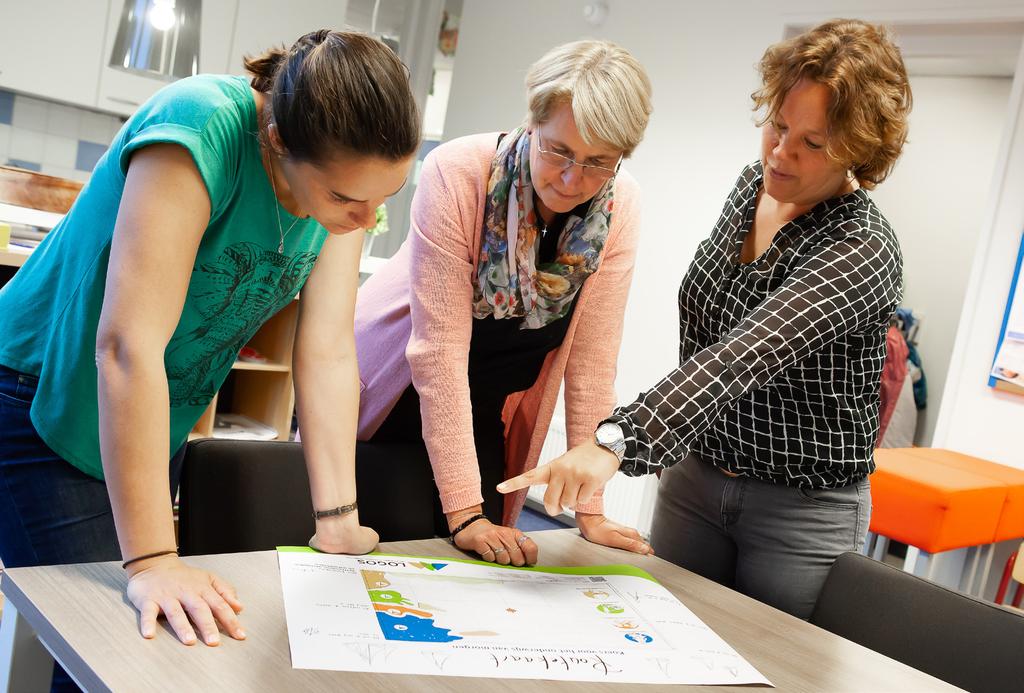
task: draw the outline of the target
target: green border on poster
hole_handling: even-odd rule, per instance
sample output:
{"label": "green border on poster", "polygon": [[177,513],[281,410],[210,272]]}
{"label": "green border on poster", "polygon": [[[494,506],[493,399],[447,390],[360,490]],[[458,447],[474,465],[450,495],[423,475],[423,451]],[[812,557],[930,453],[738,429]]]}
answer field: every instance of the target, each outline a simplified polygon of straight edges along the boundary
{"label": "green border on poster", "polygon": [[[462,563],[518,571],[537,572],[561,574],[598,576],[607,575],[622,575],[642,578],[657,583],[656,579],[648,573],[637,567],[625,565],[582,566],[576,567],[554,566],[533,566],[527,567],[507,566],[489,562],[458,558],[417,556],[376,552],[372,552],[363,556],[385,556],[423,561],[446,563]],[[277,551],[283,553],[320,553],[311,548],[298,546],[278,546]],[[357,558],[361,556],[350,556]]]}

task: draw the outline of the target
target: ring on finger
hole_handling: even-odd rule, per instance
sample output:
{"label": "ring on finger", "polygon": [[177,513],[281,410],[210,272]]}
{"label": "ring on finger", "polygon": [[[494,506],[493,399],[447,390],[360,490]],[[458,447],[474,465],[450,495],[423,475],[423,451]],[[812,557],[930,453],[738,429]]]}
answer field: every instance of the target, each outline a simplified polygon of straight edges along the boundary
{"label": "ring on finger", "polygon": [[525,542],[529,540],[528,536],[524,534],[517,536],[516,543],[520,546],[525,543]]}
{"label": "ring on finger", "polygon": [[482,556],[486,554],[487,553],[495,553],[494,549],[488,546],[481,554]]}
{"label": "ring on finger", "polygon": [[497,547],[499,548],[492,549],[493,553],[497,556],[498,554],[506,552],[506,549],[503,547]]}

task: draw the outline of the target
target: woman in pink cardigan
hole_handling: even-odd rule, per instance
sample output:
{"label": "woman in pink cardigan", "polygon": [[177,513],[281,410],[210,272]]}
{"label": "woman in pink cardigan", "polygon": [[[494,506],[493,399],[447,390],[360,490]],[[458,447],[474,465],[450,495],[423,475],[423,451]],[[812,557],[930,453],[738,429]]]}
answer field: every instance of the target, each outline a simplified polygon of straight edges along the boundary
{"label": "woman in pink cardigan", "polygon": [[[514,526],[526,494],[503,497],[494,489],[498,482],[536,466],[563,381],[569,446],[590,440],[597,423],[612,412],[617,358],[639,227],[638,187],[619,166],[641,141],[651,111],[650,83],[641,65],[623,48],[603,41],[582,41],[557,47],[532,66],[526,80],[530,113],[525,125],[510,132],[467,136],[439,146],[425,161],[413,203],[410,235],[397,254],[358,291],[356,334],[362,388],[357,463],[361,505],[386,507],[386,517],[374,523],[384,538],[407,539],[450,534],[458,547],[500,564],[527,565],[537,561],[537,546]],[[604,518],[599,498],[575,509],[581,533],[591,541],[643,553],[651,551],[635,531]]]}

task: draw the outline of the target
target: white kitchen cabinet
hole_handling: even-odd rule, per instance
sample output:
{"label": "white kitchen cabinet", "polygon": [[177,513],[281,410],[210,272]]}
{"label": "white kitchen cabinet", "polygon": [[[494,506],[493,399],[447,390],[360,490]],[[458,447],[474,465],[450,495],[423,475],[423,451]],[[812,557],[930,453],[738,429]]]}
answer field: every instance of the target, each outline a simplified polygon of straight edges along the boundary
{"label": "white kitchen cabinet", "polygon": [[242,62],[245,55],[258,55],[271,46],[282,45],[288,47],[302,35],[321,28],[344,29],[348,2],[344,0],[306,0],[285,5],[278,0],[238,0],[238,12],[229,55],[228,73],[241,75],[245,73]]}
{"label": "white kitchen cabinet", "polygon": [[81,106],[95,107],[108,14],[108,0],[48,0],[44,2],[28,0],[1,0],[0,5],[0,88],[8,89]]}
{"label": "white kitchen cabinet", "polygon": [[[125,115],[129,115],[153,94],[170,82],[162,79],[129,72],[109,66],[110,57],[112,52],[123,7],[124,0],[111,0],[106,17],[106,38],[99,70],[99,87],[94,106],[100,109]],[[202,5],[200,19],[200,38],[199,71],[206,73],[224,73],[228,71],[228,47],[233,33],[238,0],[206,0]]]}
{"label": "white kitchen cabinet", "polygon": [[[159,89],[168,84],[166,80],[128,72],[109,65],[125,0],[0,0],[0,88],[6,89],[127,116]],[[321,28],[342,29],[346,24],[347,0],[305,0],[285,6],[278,0],[204,0],[201,11],[200,72],[244,74],[243,56],[257,54],[274,45],[290,46],[300,35]]]}

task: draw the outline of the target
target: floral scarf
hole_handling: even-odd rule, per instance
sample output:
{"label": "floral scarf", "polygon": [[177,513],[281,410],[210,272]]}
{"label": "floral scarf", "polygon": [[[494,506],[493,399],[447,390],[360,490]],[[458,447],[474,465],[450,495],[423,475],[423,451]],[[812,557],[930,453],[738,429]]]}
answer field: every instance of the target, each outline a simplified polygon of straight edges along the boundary
{"label": "floral scarf", "polygon": [[474,295],[473,312],[475,319],[493,315],[495,319],[524,317],[520,329],[537,329],[564,317],[587,276],[595,272],[609,231],[613,202],[614,178],[610,179],[594,196],[583,218],[570,214],[560,238],[555,262],[537,266],[539,213],[535,211],[529,159],[530,137],[521,126],[500,140],[491,169],[485,205],[482,240],[477,272],[473,277]]}

